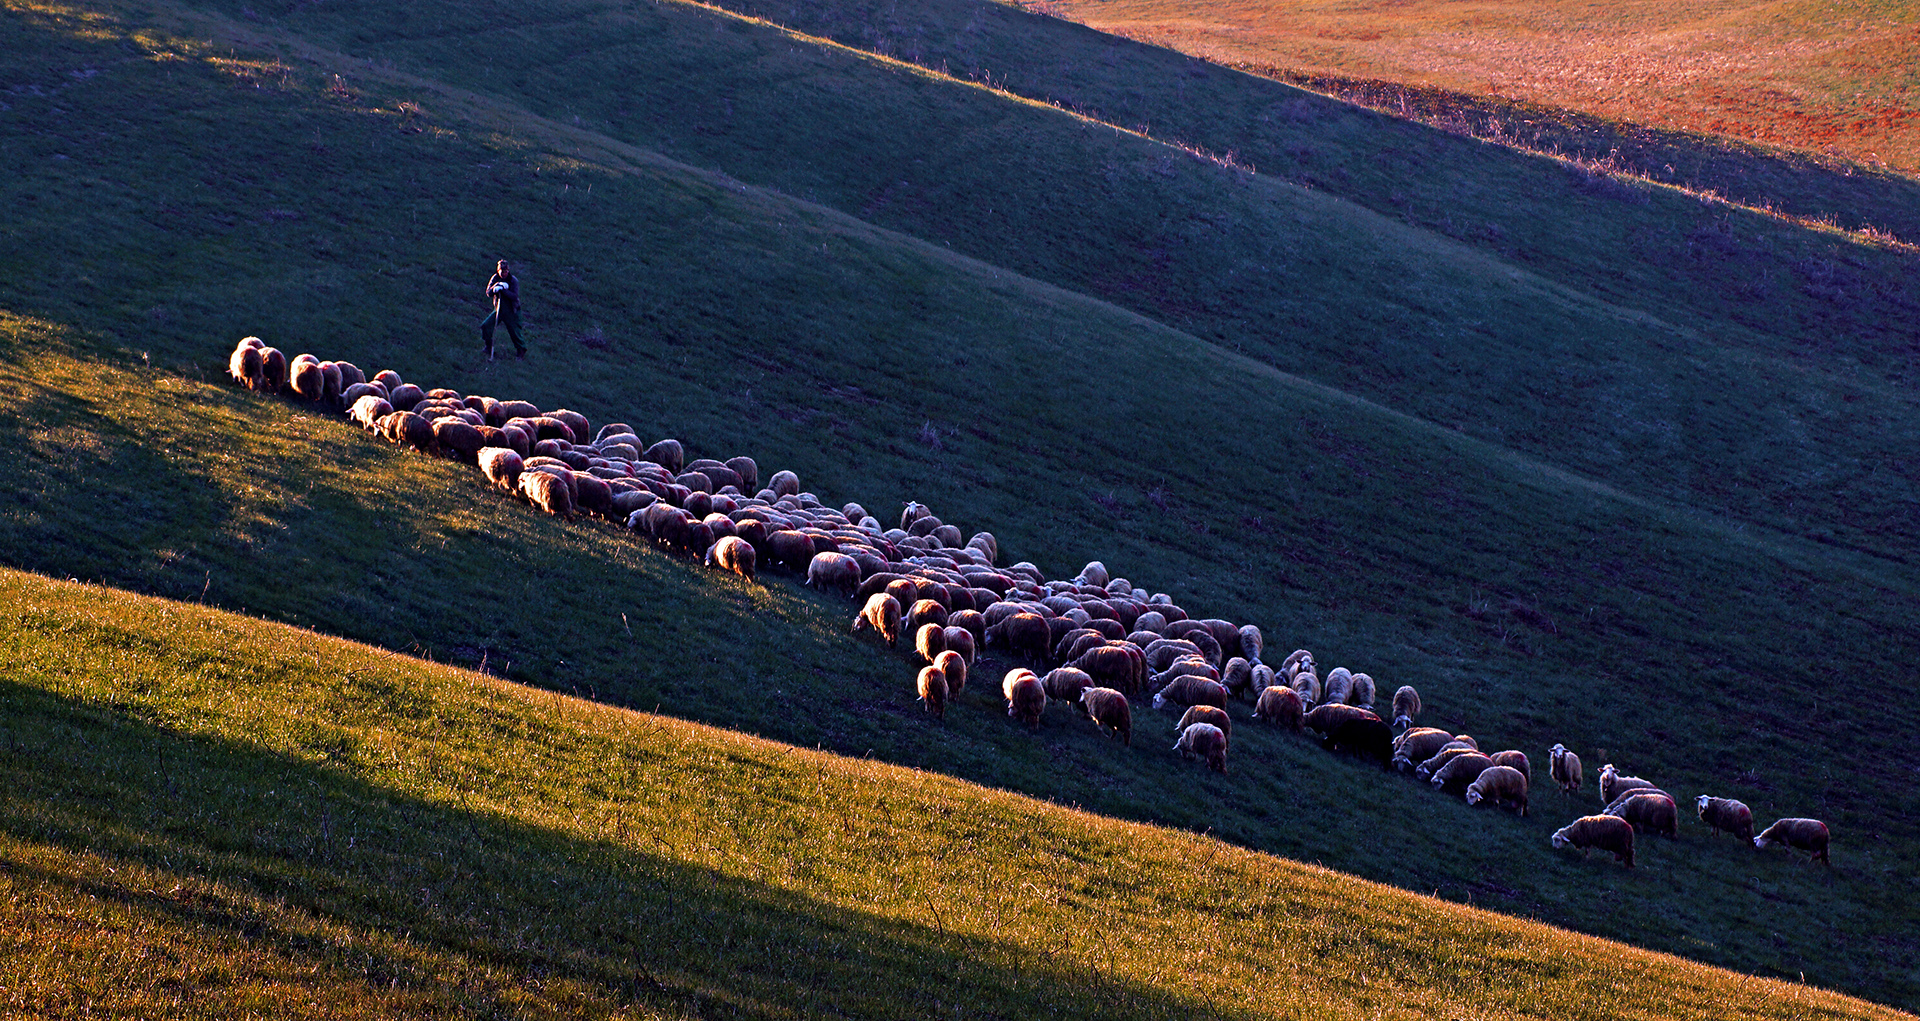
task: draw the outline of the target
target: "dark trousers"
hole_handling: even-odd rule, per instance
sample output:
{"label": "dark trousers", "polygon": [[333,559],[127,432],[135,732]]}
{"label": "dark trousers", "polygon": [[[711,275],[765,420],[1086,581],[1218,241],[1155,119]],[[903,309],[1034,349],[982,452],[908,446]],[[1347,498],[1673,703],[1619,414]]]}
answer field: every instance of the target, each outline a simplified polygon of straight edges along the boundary
{"label": "dark trousers", "polygon": [[517,353],[523,355],[527,352],[521,338],[519,317],[517,307],[497,308],[481,322],[480,327],[486,353],[490,356],[493,354],[493,341],[496,324],[504,326],[512,339]]}

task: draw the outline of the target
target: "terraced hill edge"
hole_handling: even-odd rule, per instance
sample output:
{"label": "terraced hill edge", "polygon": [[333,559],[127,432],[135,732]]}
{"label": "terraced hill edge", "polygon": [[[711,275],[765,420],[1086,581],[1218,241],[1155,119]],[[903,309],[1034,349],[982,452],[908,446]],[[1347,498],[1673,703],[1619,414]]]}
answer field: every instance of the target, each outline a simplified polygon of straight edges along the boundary
{"label": "terraced hill edge", "polygon": [[0,975],[11,1010],[122,1016],[191,1006],[197,1016],[478,1016],[498,1013],[895,1017],[953,1010],[997,1016],[1234,1017],[1894,1018],[1898,1012],[1801,985],[1756,979],[1411,894],[1179,832],[1108,820],[932,774],[796,748],[707,727],[601,706],[223,611],[0,571],[0,700],[7,724],[0,762],[0,933]]}

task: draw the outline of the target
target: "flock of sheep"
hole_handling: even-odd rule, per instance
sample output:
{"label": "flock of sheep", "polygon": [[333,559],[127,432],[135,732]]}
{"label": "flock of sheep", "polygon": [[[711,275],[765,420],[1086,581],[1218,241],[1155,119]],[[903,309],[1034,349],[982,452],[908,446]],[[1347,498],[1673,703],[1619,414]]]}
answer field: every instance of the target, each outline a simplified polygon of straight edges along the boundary
{"label": "flock of sheep", "polygon": [[[942,718],[984,650],[997,647],[1025,663],[1004,674],[1001,687],[1009,716],[1036,728],[1050,703],[1063,702],[1130,746],[1135,701],[1180,712],[1173,749],[1224,774],[1233,721],[1228,704],[1251,702],[1251,720],[1294,732],[1314,731],[1327,749],[1360,755],[1465,799],[1528,813],[1531,765],[1523,751],[1484,753],[1473,736],[1413,725],[1424,707],[1415,688],[1401,685],[1392,695],[1387,720],[1375,712],[1376,685],[1370,675],[1335,666],[1322,678],[1311,652],[1296,649],[1275,668],[1266,664],[1259,627],[1192,617],[1165,593],[1149,593],[1092,561],[1070,580],[1049,580],[1030,562],[1001,566],[997,540],[985,531],[968,537],[918,503],[907,503],[896,527],[887,527],[857,503],[828,508],[786,470],[761,483],[752,457],[689,460],[676,439],[645,443],[624,423],[593,429],[580,413],[407,384],[391,369],[369,378],[352,364],[284,354],[248,336],[231,353],[230,374],[243,387],[321,404],[395,443],[477,465],[489,482],[556,516],[600,515],[751,581],[763,564],[803,573],[806,585],[840,593],[861,605],[852,629],[873,631],[892,648],[905,637],[917,662],[916,689],[927,709]],[[1553,847],[1601,848],[1632,867],[1635,832],[1677,835],[1677,801],[1650,781],[1620,774],[1609,763],[1598,776],[1604,812],[1580,818],[1552,835]],[[1750,810],[1738,801],[1700,795],[1695,812],[1714,832],[1727,831],[1762,848],[1778,842],[1827,862],[1828,828],[1816,819],[1783,818],[1756,835]],[[1557,744],[1549,750],[1550,778],[1566,793],[1578,793],[1584,781],[1579,757]]]}

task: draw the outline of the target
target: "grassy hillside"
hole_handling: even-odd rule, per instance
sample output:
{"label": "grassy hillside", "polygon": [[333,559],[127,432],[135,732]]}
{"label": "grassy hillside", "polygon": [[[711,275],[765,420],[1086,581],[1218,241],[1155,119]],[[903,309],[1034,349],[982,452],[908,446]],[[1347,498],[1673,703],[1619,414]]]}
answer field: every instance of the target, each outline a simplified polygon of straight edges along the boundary
{"label": "grassy hillside", "polygon": [[[1265,175],[1240,174],[1159,144],[954,80],[681,3],[618,6],[596,0],[555,0],[551,6],[412,6],[414,21],[373,31],[381,12],[348,4],[300,7],[280,19],[290,30],[353,54],[505,97],[533,111],[811,200],[1059,286],[1105,299],[1268,363],[1632,491],[1900,559],[1915,554],[1916,450],[1912,312],[1920,307],[1920,257],[1699,202],[1678,192],[1591,181],[1555,163],[1452,138],[1426,156],[1371,147],[1377,213]],[[1474,197],[1433,194],[1434,211],[1495,242],[1476,249],[1400,222],[1393,200],[1400,181],[1429,175]],[[1299,92],[1232,72],[1212,71],[1229,101],[1198,107],[1269,117]],[[1318,147],[1321,133],[1366,135],[1384,118],[1351,109],[1321,118],[1310,103],[1308,121],[1277,143]],[[471,60],[472,38],[438,28],[464,20],[512,42]],[[1107,45],[1082,38],[1080,66],[1097,67]],[[1264,146],[1239,147],[1264,165]],[[603,268],[563,260],[589,277]]]}
{"label": "grassy hillside", "polygon": [[1339,4],[1186,3],[1152,0],[1049,0],[1030,6],[1095,27],[1223,62],[1275,65],[1307,73],[1435,86],[1577,110],[1611,120],[1721,135],[1915,173],[1920,169],[1920,32],[1912,5],[1864,0],[1815,4],[1792,0],[1678,6],[1648,2],[1612,4],[1600,9],[1581,3],[1481,3],[1468,9],[1433,1],[1380,7]]}
{"label": "grassy hillside", "polygon": [[[332,53],[289,34],[201,21],[179,8],[80,11],[6,7],[10,91],[0,148],[19,172],[3,186],[18,238],[0,257],[10,288],[0,345],[0,434],[17,455],[13,499],[0,507],[0,550],[10,565],[234,608],[602,699],[959,776],[1133,819],[1154,820],[1392,883],[1755,971],[1916,1003],[1912,881],[1919,856],[1909,790],[1914,580],[1905,565],[1576,476],[1486,441],[1310,381],[1141,315],[718,173],[694,169],[569,121]],[[1123,751],[1062,712],[1029,736],[976,687],[944,727],[913,706],[906,666],[845,634],[850,608],[778,584],[749,589],[648,550],[606,525],[562,527],[478,486],[469,470],[383,449],[343,424],[221,385],[218,368],[232,339],[247,332],[435,383],[570,406],[711,452],[794,469],[821,495],[887,509],[913,497],[1059,575],[1094,557],[1207,612],[1261,623],[1273,642],[1421,687],[1438,720],[1537,755],[1555,740],[1671,784],[1740,795],[1761,814],[1821,814],[1840,836],[1831,873],[1687,834],[1631,872],[1553,855],[1545,836],[1591,800],[1518,821],[1486,815],[1271,734],[1238,734],[1232,774],[1206,777],[1169,755],[1171,721],[1144,713],[1138,748]],[[1367,223],[1350,245],[1419,245],[1427,272],[1514,288],[1510,310],[1601,321],[1609,338],[1632,338],[1634,315],[1600,319],[1594,304],[1446,242],[1315,195],[1203,171],[1290,200],[1289,245]],[[479,362],[474,272],[502,253],[523,260],[535,330],[529,362]],[[1172,180],[1203,204],[1217,194],[1149,142],[1075,126],[1103,146],[1119,181]],[[1462,283],[1425,311],[1424,328],[1457,330],[1473,320]],[[1378,277],[1325,277],[1327,300],[1364,308]],[[1870,449],[1806,443],[1802,464],[1837,472]],[[1740,443],[1752,422],[1731,406],[1702,435]],[[1850,678],[1883,678],[1887,698],[1860,712]],[[1059,115],[977,90],[1011,118]],[[719,17],[703,27],[721,41],[761,28]],[[842,54],[852,68],[955,86]],[[823,85],[857,97],[869,82],[850,73]]]}
{"label": "grassy hillside", "polygon": [[661,717],[613,710],[245,617],[0,571],[3,738],[0,748],[0,1008],[13,1016],[179,1017],[1081,1017],[1894,1018],[1897,1012],[1793,983],[1759,980],[1410,894],[1188,834],[1115,822],[930,774],[800,749]]}

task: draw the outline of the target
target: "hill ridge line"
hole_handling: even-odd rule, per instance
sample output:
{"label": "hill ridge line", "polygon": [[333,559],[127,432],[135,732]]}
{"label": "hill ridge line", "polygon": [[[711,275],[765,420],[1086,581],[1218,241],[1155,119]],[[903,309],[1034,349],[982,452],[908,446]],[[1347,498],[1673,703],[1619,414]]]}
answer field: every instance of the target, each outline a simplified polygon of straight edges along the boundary
{"label": "hill ridge line", "polygon": [[[1692,520],[1720,534],[1722,538],[1802,565],[1830,567],[1835,556],[1847,557],[1849,569],[1886,589],[1908,590],[1911,583],[1889,577],[1885,568],[1899,561],[1850,548],[1830,546],[1809,557],[1806,540],[1757,523],[1739,521],[1660,501],[1528,456],[1502,445],[1385,405],[1334,386],[1285,371],[1122,306],[987,262],[927,239],[876,225],[851,213],[678,160],[654,150],[537,114],[511,101],[344,54],[290,33],[260,30],[174,0],[156,0],[150,11],[166,10],[185,23],[216,28],[234,43],[272,50],[283,47],[324,73],[340,74],[349,68],[366,78],[439,94],[469,112],[478,127],[497,131],[509,125],[536,137],[572,143],[580,159],[589,147],[606,155],[609,169],[632,174],[649,168],[691,174],[727,191],[761,196],[802,210],[850,235],[889,238],[971,270],[997,283],[1009,278],[1031,289],[1099,305],[1135,323],[1162,330],[1226,361],[1300,389],[1307,389],[1437,434],[1457,450],[1463,444],[1495,454],[1498,460],[1562,484],[1660,515],[1664,521]],[[1325,207],[1341,209],[1374,228],[1402,234],[1462,262],[1477,265],[1489,276],[1503,274],[1597,313],[1666,330],[1678,339],[1713,345],[1720,356],[1758,363],[1759,355],[1721,345],[1692,328],[1673,324],[1648,311],[1616,305],[1442,236],[1401,223],[1358,204],[1282,179],[1228,166],[1256,183],[1299,194]],[[912,73],[974,89],[1120,133],[1199,159],[1207,159],[1179,145],[977,82],[798,31],[696,0],[657,0],[768,28],[800,40]],[[200,36],[191,33],[178,41],[193,46]],[[338,72],[325,67],[337,61]]]}

